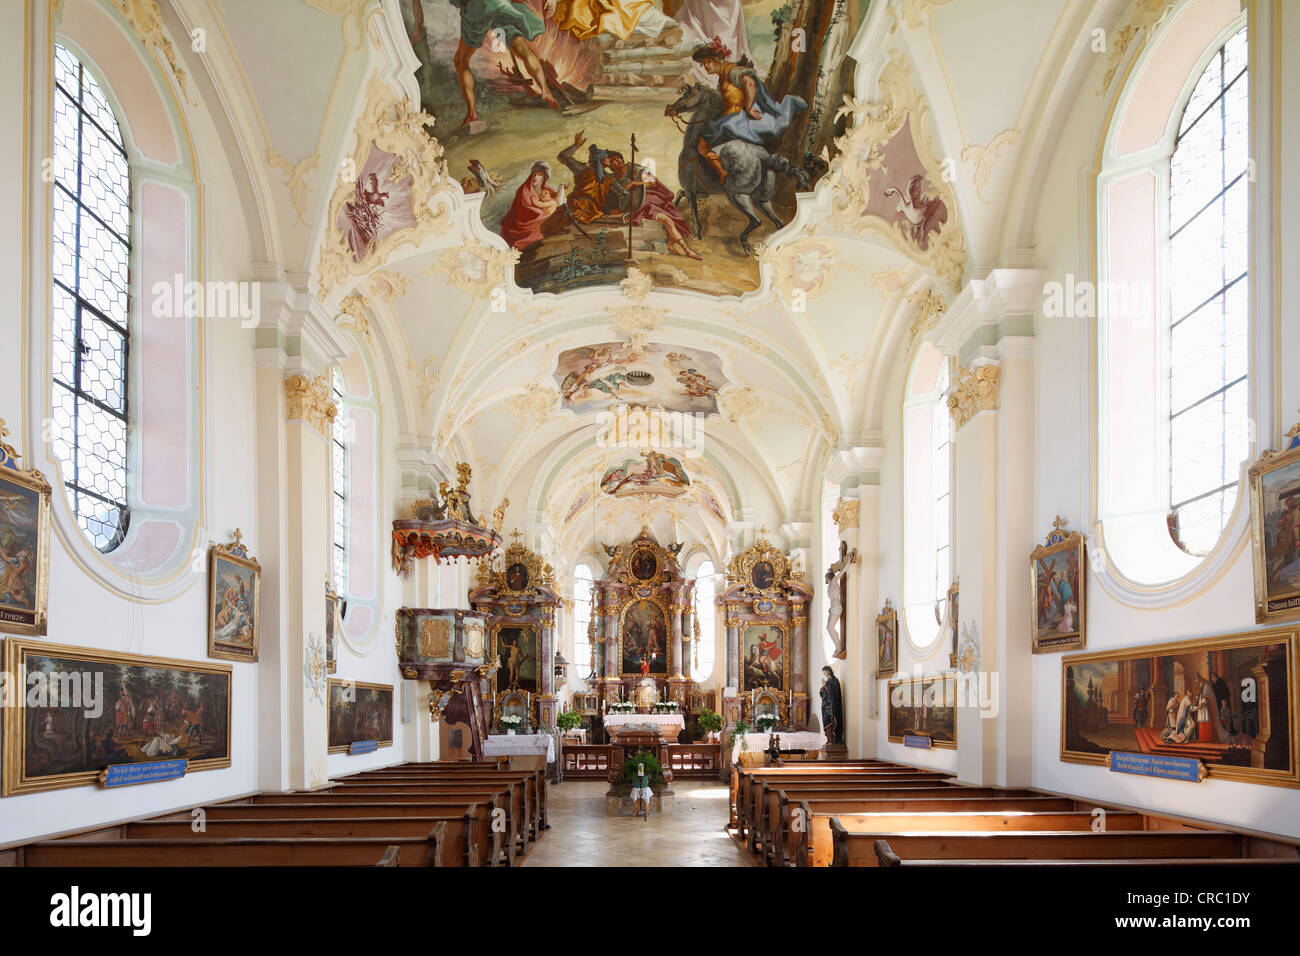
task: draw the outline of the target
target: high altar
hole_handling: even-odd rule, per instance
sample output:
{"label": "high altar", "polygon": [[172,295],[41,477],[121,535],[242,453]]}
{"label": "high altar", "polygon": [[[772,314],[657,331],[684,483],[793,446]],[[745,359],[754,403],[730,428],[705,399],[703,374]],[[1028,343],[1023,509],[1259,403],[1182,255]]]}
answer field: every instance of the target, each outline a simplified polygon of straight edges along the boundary
{"label": "high altar", "polygon": [[[682,715],[688,711],[692,681],[682,673],[689,641],[693,582],[683,577],[677,559],[681,544],[660,545],[645,526],[635,539],[623,546],[604,546],[610,559],[605,577],[593,583],[593,664],[605,713],[613,702],[628,701],[638,704],[637,710],[647,712],[655,700],[675,700]],[[676,742],[675,733],[668,742]]]}
{"label": "high altar", "polygon": [[741,719],[752,726],[758,711],[765,710],[776,715],[781,729],[801,731],[808,726],[809,700],[807,694],[808,610],[812,600],[812,590],[794,575],[785,554],[769,542],[765,528],[760,530],[752,547],[732,558],[727,569],[728,586],[715,600],[717,608],[724,609],[726,633],[726,688],[736,688],[736,695],[724,697],[724,720],[727,734]]}

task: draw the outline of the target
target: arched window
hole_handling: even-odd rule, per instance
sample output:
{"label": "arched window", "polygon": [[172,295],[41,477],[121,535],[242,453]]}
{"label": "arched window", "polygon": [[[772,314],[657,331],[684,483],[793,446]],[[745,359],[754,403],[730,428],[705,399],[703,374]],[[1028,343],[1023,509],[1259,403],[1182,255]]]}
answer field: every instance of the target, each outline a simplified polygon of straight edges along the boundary
{"label": "arched window", "polygon": [[1250,456],[1249,175],[1250,143],[1247,25],[1238,7],[1209,0],[1188,0],[1175,8],[1142,52],[1121,94],[1106,138],[1098,181],[1097,418],[1096,540],[1115,574],[1102,576],[1103,586],[1119,586],[1142,602],[1159,602],[1163,593],[1199,587],[1206,577],[1192,574],[1210,553],[1218,554],[1206,572],[1222,567],[1227,551],[1216,548],[1237,508],[1241,464]]}
{"label": "arched window", "polygon": [[52,366],[53,452],[59,459],[72,510],[81,529],[100,552],[111,552],[121,544],[129,527],[128,474],[131,227],[131,185],[128,160],[121,129],[101,87],[72,52],[56,44],[54,64],[52,183],[52,289],[53,343]]}
{"label": "arched window", "polygon": [[584,564],[578,564],[574,573],[573,623],[574,673],[584,675],[593,670],[592,653],[592,646],[588,636],[588,629],[592,611],[593,576],[590,568]]}
{"label": "arched window", "polygon": [[927,342],[917,351],[907,383],[903,411],[903,508],[904,608],[906,628],[912,643],[919,648],[929,647],[939,635],[939,623],[952,576],[952,424],[945,397],[950,383],[950,361]]}
{"label": "arched window", "polygon": [[338,410],[331,429],[332,547],[333,586],[341,596],[347,594],[349,563],[348,542],[349,520],[349,438],[350,426],[344,394],[341,368],[334,366],[331,375],[332,398]]}
{"label": "arched window", "polygon": [[699,625],[699,644],[697,650],[696,661],[691,662],[691,675],[695,681],[705,681],[711,676],[715,665],[716,651],[715,616],[716,576],[715,567],[711,561],[705,560],[697,569],[695,581],[695,607]]}
{"label": "arched window", "polygon": [[1179,548],[1196,557],[1207,554],[1219,538],[1235,505],[1240,465],[1249,455],[1248,334],[1248,181],[1249,117],[1246,29],[1242,28],[1215,52],[1201,74],[1184,109],[1170,166],[1169,209],[1170,308],[1169,335],[1170,532]]}

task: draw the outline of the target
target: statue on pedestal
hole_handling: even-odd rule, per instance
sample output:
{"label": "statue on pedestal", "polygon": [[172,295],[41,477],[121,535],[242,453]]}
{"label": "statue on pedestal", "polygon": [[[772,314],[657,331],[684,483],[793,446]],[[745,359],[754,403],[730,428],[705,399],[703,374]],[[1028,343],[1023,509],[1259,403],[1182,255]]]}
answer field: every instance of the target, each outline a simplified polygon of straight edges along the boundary
{"label": "statue on pedestal", "polygon": [[823,682],[820,690],[822,723],[828,746],[840,747],[844,746],[843,705],[841,685],[830,666],[823,666]]}

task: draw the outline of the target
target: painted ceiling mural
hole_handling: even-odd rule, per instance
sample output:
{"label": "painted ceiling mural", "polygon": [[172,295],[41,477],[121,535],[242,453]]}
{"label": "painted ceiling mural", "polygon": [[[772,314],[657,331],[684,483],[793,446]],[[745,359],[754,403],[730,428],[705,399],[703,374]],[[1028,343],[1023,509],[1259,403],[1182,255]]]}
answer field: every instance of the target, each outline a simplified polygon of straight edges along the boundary
{"label": "painted ceiling mural", "polygon": [[614,342],[571,349],[560,353],[554,377],[560,388],[564,407],[580,415],[620,405],[639,406],[673,412],[713,415],[718,412],[717,392],[728,383],[722,374],[720,357],[707,351],[646,344]]}
{"label": "painted ceiling mural", "polygon": [[616,498],[632,495],[653,495],[671,498],[678,497],[689,490],[691,482],[680,460],[652,449],[646,449],[637,457],[628,457],[610,466],[602,475],[600,486],[604,493]]}
{"label": "painted ceiling mural", "polygon": [[654,278],[655,284],[728,296],[760,286],[753,246],[793,218],[796,191],[808,191],[827,170],[836,134],[837,111],[851,85],[854,63],[845,54],[863,19],[867,0],[810,3],[781,0],[667,0],[661,5],[644,0],[400,0],[405,24],[420,67],[417,76],[423,109],[435,118],[432,133],[445,150],[449,169],[468,194],[481,194],[482,221],[519,253],[515,282],[538,293],[617,283],[634,267]]}

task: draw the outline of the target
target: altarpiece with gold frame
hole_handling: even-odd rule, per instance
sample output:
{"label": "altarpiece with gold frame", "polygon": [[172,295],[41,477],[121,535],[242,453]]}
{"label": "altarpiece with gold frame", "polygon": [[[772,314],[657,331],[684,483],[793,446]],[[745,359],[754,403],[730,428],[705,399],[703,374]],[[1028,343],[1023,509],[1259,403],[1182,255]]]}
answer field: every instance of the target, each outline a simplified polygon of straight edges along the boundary
{"label": "altarpiece with gold frame", "polygon": [[785,553],[768,539],[766,527],[759,531],[752,547],[732,557],[727,570],[728,587],[716,598],[716,606],[723,611],[726,630],[726,687],[730,691],[722,703],[726,734],[741,720],[751,721],[755,690],[761,690],[764,701],[774,696],[783,705],[777,708],[781,729],[800,730],[807,729],[810,703],[807,693],[808,610],[812,600],[812,590],[793,569]]}

